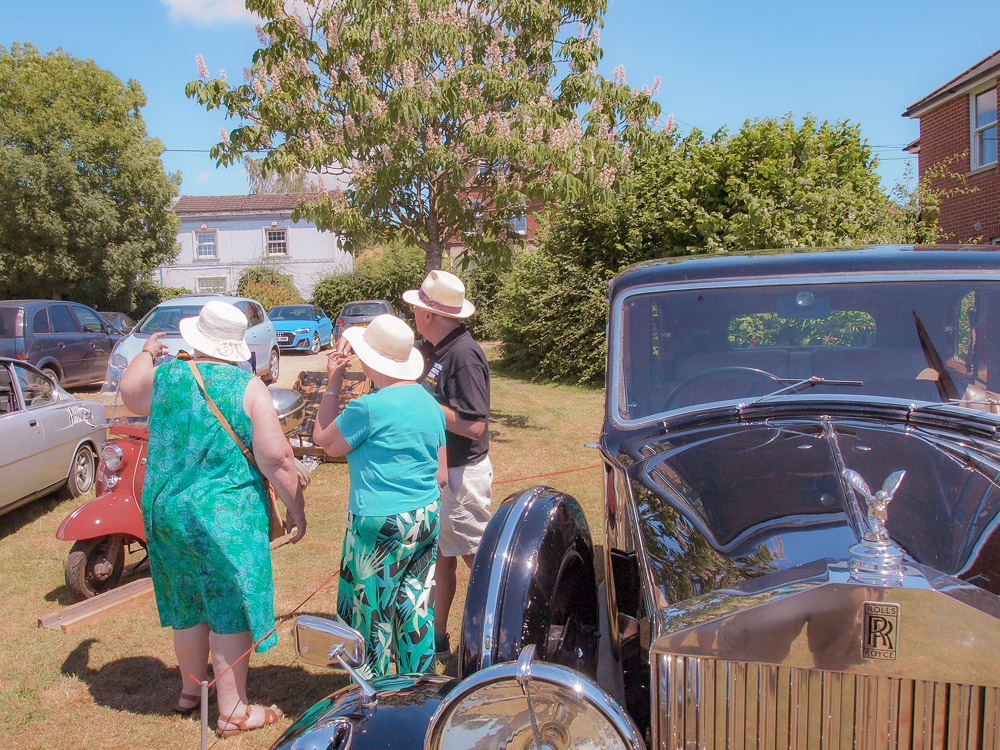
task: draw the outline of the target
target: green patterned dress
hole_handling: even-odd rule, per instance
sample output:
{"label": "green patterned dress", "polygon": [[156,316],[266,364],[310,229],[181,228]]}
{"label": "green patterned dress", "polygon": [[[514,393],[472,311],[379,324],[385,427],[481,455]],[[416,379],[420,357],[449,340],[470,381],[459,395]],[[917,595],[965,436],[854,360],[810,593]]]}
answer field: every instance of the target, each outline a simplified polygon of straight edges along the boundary
{"label": "green patterned dress", "polygon": [[[205,622],[218,635],[250,631],[260,653],[275,645],[273,601],[273,585],[268,529],[267,498],[261,475],[251,465],[211,411],[186,362],[175,360],[155,368],[147,468],[142,498],[144,524],[160,624],[181,630]],[[252,422],[243,408],[244,393],[252,375],[230,364],[199,363],[207,391],[245,445],[252,443]]]}

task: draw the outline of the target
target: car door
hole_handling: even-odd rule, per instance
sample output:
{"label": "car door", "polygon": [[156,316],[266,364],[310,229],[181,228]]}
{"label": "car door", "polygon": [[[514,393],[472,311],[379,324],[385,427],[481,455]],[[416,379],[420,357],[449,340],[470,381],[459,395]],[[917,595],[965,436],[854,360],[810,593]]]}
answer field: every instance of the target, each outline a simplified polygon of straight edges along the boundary
{"label": "car door", "polygon": [[103,380],[107,365],[115,339],[108,332],[107,324],[98,313],[85,305],[77,304],[71,304],[70,308],[76,319],[80,330],[82,357],[81,368],[85,382],[94,382]]}
{"label": "car door", "polygon": [[319,336],[324,345],[331,342],[333,330],[333,325],[332,321],[322,308],[316,307],[314,309],[317,315],[317,323]]}
{"label": "car door", "polygon": [[[86,381],[87,377],[84,361],[84,353],[89,347],[77,324],[75,317],[66,303],[48,304],[49,333],[37,336],[36,341],[41,343],[46,351],[58,361],[64,382],[71,383]],[[32,355],[30,360],[33,364],[42,358]]]}
{"label": "car door", "polygon": [[0,474],[3,478],[0,488],[0,507],[8,505],[60,481],[64,476],[72,456],[67,454],[62,465],[55,464],[47,451],[44,404],[52,403],[54,388],[50,382],[36,372],[16,363],[0,364]]}
{"label": "car door", "polygon": [[246,314],[248,321],[248,326],[245,339],[251,351],[252,365],[255,371],[266,366],[270,352],[270,342],[266,325],[262,325],[266,319],[263,309],[253,301],[243,301],[236,304]]}

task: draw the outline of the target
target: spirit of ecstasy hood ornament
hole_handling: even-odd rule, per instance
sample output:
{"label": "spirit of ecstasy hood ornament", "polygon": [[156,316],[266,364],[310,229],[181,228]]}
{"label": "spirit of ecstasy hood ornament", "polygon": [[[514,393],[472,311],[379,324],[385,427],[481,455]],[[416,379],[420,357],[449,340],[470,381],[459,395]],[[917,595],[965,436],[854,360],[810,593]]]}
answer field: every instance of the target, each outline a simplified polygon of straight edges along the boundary
{"label": "spirit of ecstasy hood ornament", "polygon": [[843,478],[853,491],[862,496],[866,502],[866,530],[861,541],[850,548],[851,555],[850,568],[852,578],[863,583],[879,585],[896,585],[903,580],[902,552],[892,541],[886,528],[887,507],[903,480],[906,471],[895,471],[887,477],[881,489],[873,493],[864,479],[858,472],[844,467],[842,474]]}

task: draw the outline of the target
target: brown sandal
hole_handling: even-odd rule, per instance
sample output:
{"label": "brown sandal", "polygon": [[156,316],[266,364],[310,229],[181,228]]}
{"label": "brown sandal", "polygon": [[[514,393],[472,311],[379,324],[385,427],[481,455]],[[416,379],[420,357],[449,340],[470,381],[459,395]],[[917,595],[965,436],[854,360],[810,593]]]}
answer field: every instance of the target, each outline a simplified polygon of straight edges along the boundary
{"label": "brown sandal", "polygon": [[[200,709],[201,705],[201,696],[200,692],[195,694],[189,694],[182,691],[177,704],[174,709],[174,712],[183,715],[189,715]],[[213,698],[216,692],[215,685],[209,686],[209,699]],[[180,705],[185,701],[193,704],[189,706]]]}
{"label": "brown sandal", "polygon": [[272,724],[283,718],[283,714],[277,706],[273,704],[269,707],[262,707],[264,712],[264,721],[261,725],[255,726],[248,726],[247,723],[251,716],[254,706],[248,704],[244,716],[238,720],[221,720],[219,721],[233,726],[231,728],[223,729],[217,725],[217,729],[218,735],[222,738],[226,738],[244,732],[252,731],[263,728]]}

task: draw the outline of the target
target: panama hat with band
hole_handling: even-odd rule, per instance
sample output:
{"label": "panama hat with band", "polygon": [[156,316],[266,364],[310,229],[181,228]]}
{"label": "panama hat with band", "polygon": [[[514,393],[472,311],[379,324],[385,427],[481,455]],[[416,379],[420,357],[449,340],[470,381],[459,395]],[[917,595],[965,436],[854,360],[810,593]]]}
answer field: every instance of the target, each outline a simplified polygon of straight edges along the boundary
{"label": "panama hat with band", "polygon": [[401,297],[409,305],[422,308],[439,315],[452,318],[469,318],[475,311],[475,306],[465,298],[465,286],[459,277],[454,274],[440,270],[431,270],[418,290],[406,290]]}
{"label": "panama hat with band", "polygon": [[246,315],[231,304],[214,300],[206,303],[197,317],[189,317],[180,320],[179,325],[180,334],[186,343],[198,351],[208,356],[233,362],[241,362],[250,359],[250,350],[244,339],[248,323]]}
{"label": "panama hat with band", "polygon": [[382,314],[375,317],[366,328],[356,326],[345,329],[342,335],[350,344],[353,350],[365,365],[382,374],[402,380],[414,380],[421,375],[424,365],[423,357],[418,350],[413,347],[414,334],[407,324],[392,314]]}

